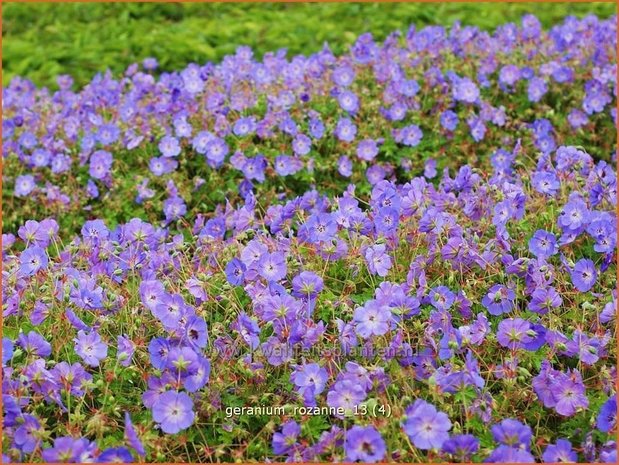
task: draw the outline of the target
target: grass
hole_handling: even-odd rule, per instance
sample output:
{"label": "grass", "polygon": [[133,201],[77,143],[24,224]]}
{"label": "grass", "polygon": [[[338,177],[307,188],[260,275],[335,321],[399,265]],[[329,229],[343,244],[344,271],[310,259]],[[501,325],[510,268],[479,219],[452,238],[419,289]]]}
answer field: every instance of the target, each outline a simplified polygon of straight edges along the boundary
{"label": "grass", "polygon": [[418,27],[430,24],[450,25],[457,21],[489,30],[505,22],[518,22],[523,14],[534,12],[546,28],[569,14],[581,17],[590,13],[606,18],[616,13],[616,4],[610,3],[548,3],[544,4],[520,3],[493,4],[481,3],[451,3],[429,4],[411,3],[285,4],[279,3],[247,4],[216,3],[212,4],[144,4],[132,3],[62,4],[40,3],[31,4],[7,3],[3,4],[3,86],[17,75],[28,77],[38,85],[56,88],[55,78],[59,74],[71,74],[78,85],[88,82],[93,75],[108,68],[118,74],[130,64],[149,56],[157,57],[163,70],[177,70],[191,62],[218,61],[241,45],[251,45],[259,56],[266,52],[286,47],[290,55],[318,51],[326,41],[338,53],[346,49],[360,33],[370,31],[380,40],[395,29],[405,30],[412,23]]}

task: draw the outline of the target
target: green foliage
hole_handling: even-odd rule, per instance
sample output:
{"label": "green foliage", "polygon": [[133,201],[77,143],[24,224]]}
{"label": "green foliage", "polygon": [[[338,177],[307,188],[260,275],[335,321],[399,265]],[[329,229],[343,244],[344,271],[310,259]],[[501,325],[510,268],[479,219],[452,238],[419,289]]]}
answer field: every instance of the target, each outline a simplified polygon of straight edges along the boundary
{"label": "green foliage", "polygon": [[441,3],[432,5],[416,3],[283,4],[279,3],[249,4],[142,4],[134,3],[60,4],[42,3],[28,4],[8,3],[3,7],[3,86],[16,75],[26,76],[38,85],[56,87],[55,78],[58,74],[71,74],[79,85],[88,82],[94,74],[107,68],[120,73],[130,64],[149,56],[157,57],[164,71],[177,70],[191,62],[218,61],[241,45],[250,45],[258,55],[285,47],[290,55],[311,53],[320,49],[326,40],[337,54],[344,51],[360,33],[371,32],[381,41],[390,32],[409,24],[419,27],[429,24],[451,25],[456,21],[490,30],[506,22],[518,22],[524,13],[536,13],[545,28],[569,14],[581,17],[592,12],[604,18],[616,13],[616,6],[612,3],[577,4],[572,3],[526,4]]}

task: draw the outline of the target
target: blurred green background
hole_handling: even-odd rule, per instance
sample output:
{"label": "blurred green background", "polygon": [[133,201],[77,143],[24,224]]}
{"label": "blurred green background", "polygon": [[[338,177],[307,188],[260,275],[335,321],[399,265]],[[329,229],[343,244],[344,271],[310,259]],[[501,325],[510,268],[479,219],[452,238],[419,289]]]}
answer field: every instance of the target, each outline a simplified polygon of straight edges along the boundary
{"label": "blurred green background", "polygon": [[517,3],[499,4],[467,3],[433,4],[411,3],[286,4],[278,3],[246,4],[233,3],[191,4],[98,3],[94,4],[8,3],[3,4],[3,86],[15,75],[26,76],[37,84],[56,88],[55,77],[59,74],[71,74],[79,85],[88,82],[95,73],[108,68],[116,72],[124,70],[128,64],[152,55],[158,59],[163,70],[176,70],[190,62],[218,61],[223,55],[231,53],[240,45],[251,45],[260,57],[265,52],[287,47],[290,54],[309,53],[319,50],[326,40],[336,52],[342,52],[361,33],[371,31],[377,39],[382,39],[394,29],[406,30],[411,23],[420,26],[431,24],[451,25],[456,20],[488,30],[506,22],[518,22],[524,13],[535,13],[546,27],[568,15],[582,16],[592,13],[604,18],[616,14],[616,5],[612,3]]}

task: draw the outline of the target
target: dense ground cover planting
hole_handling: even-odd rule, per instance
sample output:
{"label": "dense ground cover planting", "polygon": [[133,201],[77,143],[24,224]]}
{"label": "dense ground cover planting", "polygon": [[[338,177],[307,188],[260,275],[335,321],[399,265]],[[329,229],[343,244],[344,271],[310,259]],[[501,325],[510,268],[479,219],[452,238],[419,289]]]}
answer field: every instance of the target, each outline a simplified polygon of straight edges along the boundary
{"label": "dense ground cover planting", "polygon": [[381,41],[395,29],[405,30],[409,25],[423,26],[433,24],[448,26],[457,21],[490,31],[500,24],[519,21],[523,14],[534,11],[544,27],[549,27],[569,14],[581,17],[592,13],[604,20],[617,12],[614,2],[580,3],[504,3],[491,5],[486,3],[435,3],[431,8],[419,3],[210,3],[43,3],[35,4],[10,2],[3,6],[3,85],[7,85],[14,76],[26,76],[38,85],[56,89],[55,75],[70,72],[78,87],[87,84],[95,73],[108,68],[119,74],[138,57],[153,56],[158,59],[162,70],[175,71],[194,61],[219,61],[241,45],[251,44],[257,57],[283,47],[292,55],[314,53],[327,41],[336,55],[343,53],[359,34],[370,30]]}
{"label": "dense ground cover planting", "polygon": [[3,91],[4,178],[3,291],[3,353],[4,459],[18,461],[332,461],[480,461],[501,462],[616,461],[615,429],[616,187],[616,19],[569,18],[547,30],[531,15],[489,33],[466,26],[414,28],[378,43],[368,34],[360,35],[348,53],[337,55],[328,49],[291,59],[273,52],[259,62],[245,46],[216,64],[192,64],[178,72],[156,74],[156,59],[130,66],[121,77],[103,73],[78,90],[67,75],[57,78],[60,90],[54,93],[17,77]]}

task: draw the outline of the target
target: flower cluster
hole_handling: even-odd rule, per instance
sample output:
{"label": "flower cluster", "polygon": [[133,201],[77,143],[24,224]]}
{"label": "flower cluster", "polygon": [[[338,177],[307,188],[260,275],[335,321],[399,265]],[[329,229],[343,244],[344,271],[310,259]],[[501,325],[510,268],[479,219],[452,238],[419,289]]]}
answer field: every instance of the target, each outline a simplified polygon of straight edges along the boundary
{"label": "flower cluster", "polygon": [[[83,462],[284,460],[291,461],[511,462],[616,461],[615,341],[617,201],[615,155],[616,20],[569,19],[545,32],[531,15],[488,34],[469,27],[410,29],[404,37],[394,33],[380,45],[367,33],[358,38],[347,54],[337,57],[327,48],[311,56],[287,59],[282,52],[268,54],[259,63],[245,47],[219,64],[191,65],[179,72],[153,75],[154,60],[131,67],[119,81],[105,73],[75,93],[67,76],[59,78],[60,91],[51,93],[19,78],[4,89],[3,119],[9,217],[16,227],[3,233],[3,461]],[[273,416],[227,416],[226,408],[257,405],[282,406]]]}
{"label": "flower cluster", "polygon": [[[393,33],[380,45],[368,33],[359,37],[348,54],[337,56],[327,47],[315,54],[288,59],[283,51],[267,54],[259,62],[246,46],[217,64],[191,64],[179,72],[164,72],[157,76],[157,61],[152,59],[131,66],[117,80],[109,73],[97,75],[88,86],[74,91],[71,76],[58,77],[59,90],[38,89],[26,79],[16,78],[3,91],[3,154],[5,158],[5,200],[8,196],[15,214],[5,215],[5,223],[17,228],[22,222],[21,210],[37,220],[64,213],[63,230],[78,231],[86,210],[125,223],[136,215],[153,222],[189,218],[226,200],[241,199],[251,190],[270,205],[278,195],[299,194],[316,184],[334,195],[345,182],[364,184],[404,175],[411,177],[427,161],[427,174],[445,167],[456,168],[465,163],[489,170],[491,158],[497,171],[508,170],[514,159],[504,148],[507,138],[521,141],[523,151],[549,154],[562,144],[587,147],[596,158],[609,161],[615,138],[615,65],[616,20],[580,19],[570,18],[544,32],[535,16],[527,15],[520,26],[508,23],[491,34],[466,26],[411,28],[405,34]],[[552,171],[542,170],[533,182],[550,195],[559,186]],[[178,190],[169,183],[173,180],[183,184]],[[577,227],[577,219],[561,227]]]}

